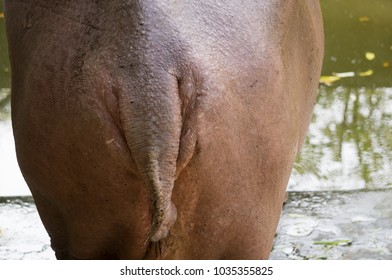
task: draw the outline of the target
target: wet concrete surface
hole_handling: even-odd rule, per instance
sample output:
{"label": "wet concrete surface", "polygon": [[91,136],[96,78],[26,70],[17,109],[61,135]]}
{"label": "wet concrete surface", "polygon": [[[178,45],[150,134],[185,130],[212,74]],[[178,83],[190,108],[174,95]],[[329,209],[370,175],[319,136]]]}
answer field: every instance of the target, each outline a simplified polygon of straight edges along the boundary
{"label": "wet concrete surface", "polygon": [[10,259],[14,260],[23,259],[30,260],[55,259],[53,252],[49,245],[49,238],[41,222],[34,203],[31,197],[25,197],[21,198],[0,198],[0,259]]}
{"label": "wet concrete surface", "polygon": [[383,259],[392,260],[392,190],[381,190],[379,191],[322,192],[290,193],[289,199],[284,207],[274,244],[274,248],[271,255],[271,259],[370,259],[374,260]]}
{"label": "wet concrete surface", "polygon": [[[392,190],[376,191],[324,192],[291,192],[283,210],[270,259],[392,259]],[[49,245],[49,239],[41,223],[35,206],[31,198],[0,198],[0,259],[55,259],[54,254]]]}

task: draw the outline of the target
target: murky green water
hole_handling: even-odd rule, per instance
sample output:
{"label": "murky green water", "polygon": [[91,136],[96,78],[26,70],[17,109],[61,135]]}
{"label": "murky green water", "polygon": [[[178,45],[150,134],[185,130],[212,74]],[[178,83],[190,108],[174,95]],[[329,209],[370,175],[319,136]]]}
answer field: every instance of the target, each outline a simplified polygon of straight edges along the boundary
{"label": "murky green water", "polygon": [[[392,169],[392,22],[392,0],[321,0],[324,15],[326,42],[323,76],[313,121],[309,130],[309,135],[301,155],[296,164],[289,186],[289,190],[307,190],[376,189],[392,187],[391,173]],[[9,119],[10,74],[4,30],[4,19],[0,18],[0,121]]]}

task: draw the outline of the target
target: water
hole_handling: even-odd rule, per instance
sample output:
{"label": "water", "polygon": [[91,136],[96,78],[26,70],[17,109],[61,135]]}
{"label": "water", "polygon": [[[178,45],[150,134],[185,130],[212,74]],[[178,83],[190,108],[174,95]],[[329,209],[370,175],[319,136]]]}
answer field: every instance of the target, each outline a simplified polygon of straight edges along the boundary
{"label": "water", "polygon": [[377,189],[390,188],[392,184],[390,177],[392,169],[392,57],[392,1],[384,0],[321,0],[323,10],[325,29],[325,54],[321,85],[313,119],[303,151],[296,164],[289,187],[290,190],[336,190],[359,189]]}
{"label": "water", "polygon": [[[312,123],[309,130],[309,134],[301,154],[296,163],[288,188],[292,191],[320,190],[383,189],[392,187],[390,176],[392,169],[392,19],[392,0],[321,0],[325,22],[326,48],[323,71],[323,77]],[[19,172],[15,157],[9,114],[10,71],[4,31],[4,20],[0,17],[0,195],[25,195],[29,192]]]}

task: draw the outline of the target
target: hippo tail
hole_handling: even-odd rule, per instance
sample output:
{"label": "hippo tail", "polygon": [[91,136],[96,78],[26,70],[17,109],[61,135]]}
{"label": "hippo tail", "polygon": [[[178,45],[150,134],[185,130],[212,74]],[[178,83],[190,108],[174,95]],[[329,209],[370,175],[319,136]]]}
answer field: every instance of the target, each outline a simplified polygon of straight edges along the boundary
{"label": "hippo tail", "polygon": [[151,194],[152,204],[152,225],[147,241],[156,242],[166,237],[177,218],[177,211],[171,199],[175,180],[178,173],[178,162],[182,162],[180,167],[185,166],[184,161],[188,160],[190,156],[184,156],[184,152],[181,152],[180,145],[187,146],[182,139],[184,117],[181,98],[179,92],[179,79],[174,75],[162,70],[163,73],[143,72],[143,80],[132,79],[131,87],[126,93],[121,95],[119,102],[122,125],[127,142],[141,178]]}

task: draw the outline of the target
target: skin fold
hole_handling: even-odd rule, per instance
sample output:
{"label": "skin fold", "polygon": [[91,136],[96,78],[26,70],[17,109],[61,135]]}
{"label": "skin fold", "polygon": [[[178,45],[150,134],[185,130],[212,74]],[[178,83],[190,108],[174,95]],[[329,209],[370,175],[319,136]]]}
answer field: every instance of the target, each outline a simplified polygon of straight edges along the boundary
{"label": "skin fold", "polygon": [[58,259],[263,259],[269,256],[292,166],[306,134],[315,102],[323,53],[323,31],[319,2],[313,0],[220,1],[216,0],[198,1],[75,0],[59,1],[31,0],[5,0],[5,14],[12,72],[12,118],[18,162],[36,203],[41,219],[51,239],[51,244]]}

